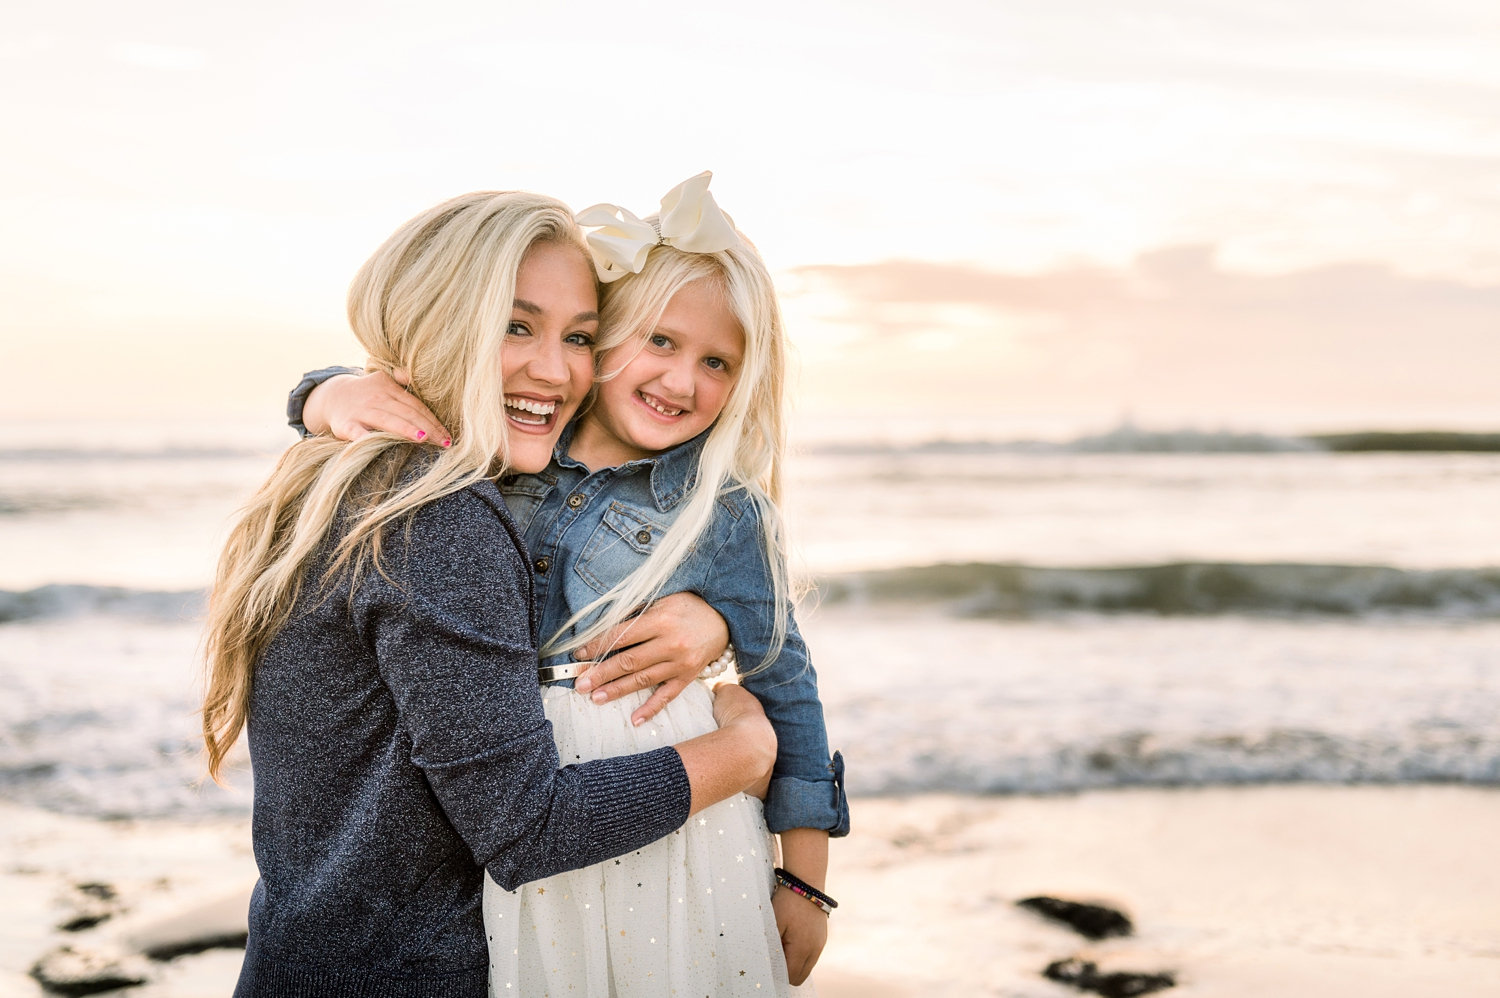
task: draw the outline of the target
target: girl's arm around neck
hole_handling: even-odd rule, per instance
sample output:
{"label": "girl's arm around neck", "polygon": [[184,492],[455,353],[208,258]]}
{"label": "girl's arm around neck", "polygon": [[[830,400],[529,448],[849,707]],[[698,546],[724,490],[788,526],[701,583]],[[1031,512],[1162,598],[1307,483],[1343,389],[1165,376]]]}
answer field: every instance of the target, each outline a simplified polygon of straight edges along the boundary
{"label": "girl's arm around neck", "polygon": [[[356,377],[361,374],[360,369],[349,367],[329,367],[306,373],[289,394],[286,411],[289,425],[302,437],[314,436],[328,431],[327,424],[315,405],[312,413],[307,410],[313,396],[320,394],[319,389],[328,382],[341,376]],[[310,418],[313,426],[307,425]]]}
{"label": "girl's arm around neck", "polygon": [[329,434],[342,440],[356,440],[372,432],[387,432],[414,441],[447,447],[451,439],[449,432],[419,400],[389,375],[379,370],[365,375],[357,368],[329,368],[308,373],[288,397],[288,421],[302,435]]}

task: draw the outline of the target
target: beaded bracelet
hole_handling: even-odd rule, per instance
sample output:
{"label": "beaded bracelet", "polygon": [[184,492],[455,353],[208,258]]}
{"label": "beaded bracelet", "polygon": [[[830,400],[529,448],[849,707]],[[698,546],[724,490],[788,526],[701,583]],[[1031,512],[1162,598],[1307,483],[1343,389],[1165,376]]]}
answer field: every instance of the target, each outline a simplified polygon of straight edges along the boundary
{"label": "beaded bracelet", "polygon": [[778,867],[773,870],[777,883],[821,908],[826,915],[831,915],[833,909],[838,906],[838,902],[826,894],[812,887],[782,868]]}
{"label": "beaded bracelet", "polygon": [[699,680],[707,680],[718,676],[735,664],[736,658],[732,644],[725,649],[721,655],[702,670],[698,676]]}

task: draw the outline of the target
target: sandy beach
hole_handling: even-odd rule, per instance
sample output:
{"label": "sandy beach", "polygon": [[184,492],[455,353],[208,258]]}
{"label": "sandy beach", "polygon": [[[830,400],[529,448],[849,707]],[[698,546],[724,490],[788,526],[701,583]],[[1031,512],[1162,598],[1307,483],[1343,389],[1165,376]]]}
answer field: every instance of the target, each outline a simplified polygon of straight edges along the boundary
{"label": "sandy beach", "polygon": [[[1081,993],[1040,977],[1051,961],[1074,956],[1097,962],[1103,971],[1173,972],[1179,985],[1165,994],[1242,998],[1261,995],[1378,998],[1397,995],[1492,996],[1500,991],[1500,790],[1456,786],[1292,787],[1094,792],[1075,796],[982,798],[933,795],[856,800],[857,835],[835,845],[830,889],[841,902],[816,980],[822,998],[896,998],[909,995],[987,995],[1047,998]],[[94,821],[5,804],[0,813],[0,995],[33,998],[44,993],[27,971],[40,956],[63,945],[87,952],[124,954],[149,977],[148,984],[111,993],[148,998],[204,998],[229,994],[241,954],[224,948],[162,962],[128,956],[153,940],[194,937],[242,924],[243,900],[254,875],[246,822]],[[1014,901],[1036,894],[1112,904],[1134,919],[1135,935],[1094,943],[1016,907]],[[77,884],[110,884],[120,913],[82,932],[59,930],[84,904]]]}
{"label": "sandy beach", "polygon": [[[1500,791],[1460,787],[1290,787],[1105,792],[1066,797],[981,799],[940,797],[861,801],[856,815],[864,832],[833,851],[842,915],[824,962],[825,996],[950,995],[1058,996],[1079,993],[1039,979],[1038,972],[1053,960],[1074,955],[1097,961],[1103,970],[1173,971],[1180,985],[1166,994],[1239,998],[1266,995],[1376,998],[1401,995],[1486,996],[1500,994],[1500,863],[1493,844],[1500,835]],[[1014,901],[1036,893],[1108,902],[1128,911],[1138,928],[1135,937],[1091,944],[1014,907]]]}

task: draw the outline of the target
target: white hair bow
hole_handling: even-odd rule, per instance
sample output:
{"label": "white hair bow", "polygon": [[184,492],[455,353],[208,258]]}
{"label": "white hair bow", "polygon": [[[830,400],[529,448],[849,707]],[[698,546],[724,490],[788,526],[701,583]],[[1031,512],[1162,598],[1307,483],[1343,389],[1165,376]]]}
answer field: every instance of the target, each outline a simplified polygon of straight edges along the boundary
{"label": "white hair bow", "polygon": [[585,208],[574,217],[580,226],[595,227],[586,237],[600,281],[608,284],[628,273],[640,273],[650,251],[655,245],[664,244],[686,252],[711,253],[742,245],[731,218],[718,207],[708,188],[712,173],[705,171],[676,186],[663,197],[657,222],[642,220],[622,207],[606,203]]}

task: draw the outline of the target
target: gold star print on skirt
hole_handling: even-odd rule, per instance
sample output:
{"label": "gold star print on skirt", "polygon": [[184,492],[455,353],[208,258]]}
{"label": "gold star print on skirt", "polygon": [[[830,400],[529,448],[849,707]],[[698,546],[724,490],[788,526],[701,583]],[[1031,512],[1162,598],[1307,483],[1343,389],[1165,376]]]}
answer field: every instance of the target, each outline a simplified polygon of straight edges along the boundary
{"label": "gold star print on skirt", "polygon": [[[619,996],[633,998],[673,995],[807,995],[810,987],[790,988],[770,900],[773,885],[774,844],[763,822],[760,800],[741,794],[702,811],[681,828],[641,850],[507,892],[486,877],[483,914],[489,939],[492,994]],[[629,716],[646,699],[644,691],[601,706],[565,687],[543,688],[544,706],[564,761],[571,762],[642,752],[714,730],[711,693],[696,681],[658,715],[636,728]]]}

